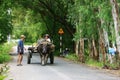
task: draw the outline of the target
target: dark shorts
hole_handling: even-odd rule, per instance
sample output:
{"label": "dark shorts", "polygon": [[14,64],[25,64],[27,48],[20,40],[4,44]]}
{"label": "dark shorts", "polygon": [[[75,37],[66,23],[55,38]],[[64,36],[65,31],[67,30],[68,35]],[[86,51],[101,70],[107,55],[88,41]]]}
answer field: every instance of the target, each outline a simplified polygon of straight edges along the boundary
{"label": "dark shorts", "polygon": [[24,52],[19,50],[18,49],[18,54],[24,54]]}
{"label": "dark shorts", "polygon": [[23,50],[20,50],[18,47],[18,52],[17,50],[18,54],[24,54]]}
{"label": "dark shorts", "polygon": [[18,54],[25,54],[23,52],[19,52]]}

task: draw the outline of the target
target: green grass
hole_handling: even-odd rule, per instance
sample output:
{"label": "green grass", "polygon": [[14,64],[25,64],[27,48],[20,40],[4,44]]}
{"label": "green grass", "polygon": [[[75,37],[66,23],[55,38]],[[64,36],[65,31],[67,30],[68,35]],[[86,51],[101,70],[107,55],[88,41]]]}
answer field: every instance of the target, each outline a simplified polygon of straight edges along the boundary
{"label": "green grass", "polygon": [[[103,67],[103,63],[101,62],[96,61],[92,59],[87,59],[85,62],[86,65],[93,67],[99,67],[97,68]],[[66,58],[73,61],[78,62],[79,62],[79,57],[75,54],[69,54],[69,55],[64,58]]]}
{"label": "green grass", "polygon": [[12,44],[3,43],[5,44],[0,44],[0,63],[2,63],[10,61],[11,57],[10,57],[9,53],[11,49],[14,44],[10,43]]}
{"label": "green grass", "polygon": [[5,44],[0,44],[0,64],[4,66],[0,66],[0,80],[3,80],[8,76],[6,75],[8,70],[9,70],[9,67],[5,64],[3,64],[11,60],[11,55],[10,57],[9,53],[12,48],[12,46],[16,45],[13,43],[9,43],[11,44],[3,43]]}
{"label": "green grass", "polygon": [[[119,65],[118,63],[113,63],[111,64],[106,62],[106,64],[105,64],[101,61],[97,61],[91,58],[85,57],[85,63],[84,64],[91,67],[98,68],[99,68],[99,69],[104,67],[106,65],[111,69],[116,69],[120,66]],[[78,56],[74,53],[71,53],[65,56],[64,57],[69,60],[74,61],[76,63],[81,63]],[[56,56],[60,55],[60,54],[57,50],[55,53]]]}
{"label": "green grass", "polygon": [[1,66],[0,69],[0,80],[4,80],[7,76],[6,72],[7,73],[9,69],[9,66],[6,65],[8,64],[5,64]]}
{"label": "green grass", "polygon": [[1,75],[0,76],[0,80],[4,80],[6,77],[7,76]]}
{"label": "green grass", "polygon": [[100,67],[98,68],[103,67],[103,63],[98,61],[96,61],[92,59],[88,59],[88,61],[87,59],[85,63],[90,66],[95,67]]}
{"label": "green grass", "polygon": [[77,54],[71,54],[73,53],[69,54],[66,56],[64,57],[66,58],[73,61],[78,61],[79,60],[78,56],[75,55]]}
{"label": "green grass", "polygon": [[60,52],[57,50],[56,50],[52,53],[54,53],[54,56],[60,56]]}

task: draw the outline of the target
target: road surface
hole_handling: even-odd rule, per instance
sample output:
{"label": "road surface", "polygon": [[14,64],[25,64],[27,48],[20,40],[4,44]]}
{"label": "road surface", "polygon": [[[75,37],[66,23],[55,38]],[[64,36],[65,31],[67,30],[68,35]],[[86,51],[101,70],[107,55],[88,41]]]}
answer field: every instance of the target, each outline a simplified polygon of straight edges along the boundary
{"label": "road surface", "polygon": [[[61,58],[55,57],[55,62],[54,64],[50,64],[48,60],[48,64],[45,66],[41,66],[40,62],[40,58],[38,54],[37,53],[33,55],[31,64],[27,64],[27,51],[25,55],[24,54],[23,62],[23,66],[16,66],[17,56],[16,54],[12,55],[13,59],[8,65],[10,66],[10,71],[9,69],[8,78],[7,76],[6,80],[120,80],[120,77],[118,77],[114,75],[107,73],[106,72],[95,69],[93,69],[81,64],[77,64],[70,61],[66,61]],[[15,53],[14,50],[13,53]]]}

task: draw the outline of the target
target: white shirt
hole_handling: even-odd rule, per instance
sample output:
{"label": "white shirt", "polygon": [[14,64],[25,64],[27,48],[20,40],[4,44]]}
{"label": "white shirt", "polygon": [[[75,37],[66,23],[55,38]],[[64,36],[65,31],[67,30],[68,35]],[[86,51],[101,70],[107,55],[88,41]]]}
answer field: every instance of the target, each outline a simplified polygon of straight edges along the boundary
{"label": "white shirt", "polygon": [[49,38],[47,39],[46,40],[46,41],[51,42],[50,38]]}

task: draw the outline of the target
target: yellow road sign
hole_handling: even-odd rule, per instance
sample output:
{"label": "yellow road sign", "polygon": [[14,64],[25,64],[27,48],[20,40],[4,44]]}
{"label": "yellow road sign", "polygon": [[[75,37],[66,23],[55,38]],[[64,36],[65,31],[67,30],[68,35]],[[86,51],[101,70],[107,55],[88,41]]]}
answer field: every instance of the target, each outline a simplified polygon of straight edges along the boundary
{"label": "yellow road sign", "polygon": [[64,34],[64,32],[62,28],[60,28],[58,32],[60,35]]}

